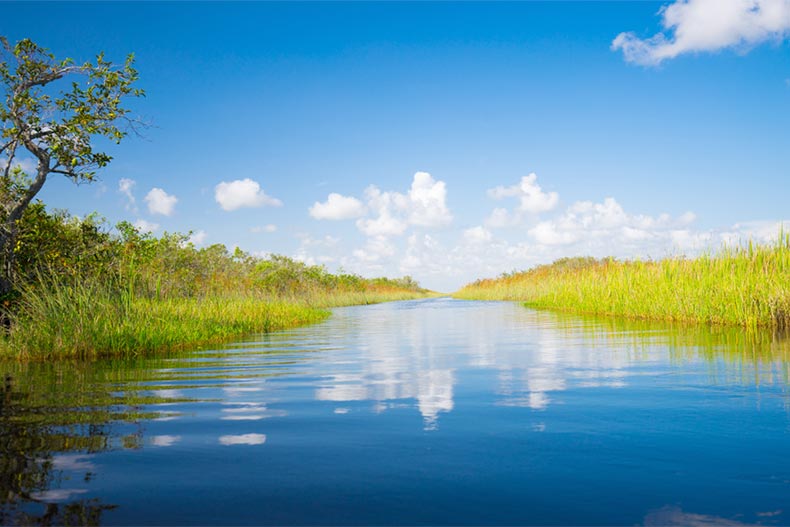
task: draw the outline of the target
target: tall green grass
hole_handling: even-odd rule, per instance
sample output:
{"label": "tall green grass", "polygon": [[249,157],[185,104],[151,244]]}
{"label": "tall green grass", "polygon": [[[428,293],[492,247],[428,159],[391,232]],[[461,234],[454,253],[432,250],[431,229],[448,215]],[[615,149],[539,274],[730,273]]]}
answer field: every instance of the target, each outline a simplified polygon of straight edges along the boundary
{"label": "tall green grass", "polygon": [[715,254],[706,254],[696,258],[669,258],[657,261],[617,261],[613,259],[596,260],[591,258],[565,259],[527,271],[503,276],[497,279],[480,280],[466,286],[455,294],[457,298],[510,300],[523,301],[530,307],[554,309],[574,312],[623,316],[631,318],[741,326],[749,328],[766,327],[784,330],[790,329],[790,235],[782,234],[775,243],[768,245],[749,244],[743,247],[728,247]]}
{"label": "tall green grass", "polygon": [[5,326],[5,335],[0,327],[0,358],[34,359],[57,358],[86,358],[112,355],[125,357],[179,349],[223,341],[244,335],[316,322],[328,316],[327,307],[424,297],[430,294],[411,278],[367,278],[346,272],[330,273],[326,268],[278,255],[260,258],[236,249],[232,252],[220,244],[199,248],[192,245],[187,234],[165,233],[159,237],[141,232],[127,222],[120,222],[112,232],[97,217],[75,218],[62,211],[48,212],[42,203],[32,204],[19,224],[19,242],[12,265],[15,278],[15,289],[0,297],[0,320]]}
{"label": "tall green grass", "polygon": [[404,291],[354,291],[279,298],[253,293],[232,292],[226,295],[215,294],[199,297],[137,297],[133,293],[96,280],[67,283],[43,279],[23,291],[20,309],[12,324],[12,330],[0,344],[0,358],[13,358],[23,360],[39,360],[57,358],[75,358],[84,359],[112,356],[126,357],[179,350],[203,344],[217,343],[248,334],[265,332],[318,322],[329,316],[328,307],[414,298],[425,295]]}

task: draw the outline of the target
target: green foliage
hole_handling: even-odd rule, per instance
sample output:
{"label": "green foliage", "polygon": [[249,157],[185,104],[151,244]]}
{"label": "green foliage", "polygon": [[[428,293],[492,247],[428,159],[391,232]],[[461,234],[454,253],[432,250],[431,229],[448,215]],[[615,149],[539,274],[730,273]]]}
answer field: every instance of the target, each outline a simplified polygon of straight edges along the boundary
{"label": "green foliage", "polygon": [[[129,55],[123,65],[115,66],[101,54],[91,61],[78,65],[71,59],[58,60],[51,52],[28,39],[23,39],[12,46],[5,37],[0,36],[0,299],[4,302],[13,297],[17,268],[19,225],[32,201],[52,174],[62,175],[76,183],[93,181],[97,170],[107,165],[113,158],[108,152],[97,149],[95,141],[102,137],[118,144],[136,124],[125,104],[127,98],[144,96],[143,91],[135,86],[138,78],[133,55]],[[23,168],[31,159],[36,169]],[[61,256],[51,253],[50,258],[56,259]],[[29,237],[37,236],[36,232],[28,232]],[[59,262],[53,262],[53,270],[59,266]],[[6,313],[0,315],[5,322]]]}
{"label": "green foliage", "polygon": [[617,261],[611,258],[598,260],[590,258],[560,260],[552,264],[490,280],[480,280],[461,289],[456,295],[461,298],[518,300],[534,307],[639,318],[683,322],[700,322],[718,325],[733,325],[751,328],[765,327],[783,330],[790,329],[790,236],[781,232],[775,243],[763,246],[750,243],[744,247],[728,247],[714,255],[704,255],[694,259],[670,258],[658,261]]}
{"label": "green foliage", "polygon": [[14,249],[18,275],[27,282],[35,278],[36,273],[53,273],[58,275],[83,276],[89,273],[98,274],[112,273],[118,247],[114,243],[102,219],[94,215],[82,219],[70,216],[66,211],[47,212],[42,202],[32,203],[25,212],[19,226],[16,245]]}
{"label": "green foliage", "polygon": [[[92,181],[95,175],[95,169],[106,166],[112,158],[108,153],[95,150],[93,143],[94,137],[101,136],[118,143],[127,135],[127,131],[119,127],[120,122],[130,124],[129,109],[122,104],[127,97],[139,97],[145,95],[142,90],[134,86],[138,79],[138,72],[133,68],[134,56],[130,54],[122,66],[114,66],[101,52],[94,61],[76,65],[72,59],[57,60],[52,53],[28,39],[23,39],[12,46],[4,37],[0,37],[3,55],[0,65],[0,87],[4,101],[0,108],[0,121],[3,127],[0,139],[3,143],[0,152],[8,153],[6,167],[10,167],[19,147],[25,148],[38,159],[39,171],[62,174],[76,181]],[[58,91],[53,89],[53,83],[67,77],[75,79]]]}
{"label": "green foliage", "polygon": [[426,292],[410,277],[395,280],[383,278],[367,279],[348,273],[331,274],[322,266],[313,266],[279,255],[259,259],[236,249],[232,255],[222,244],[197,249],[184,234],[166,233],[159,237],[141,232],[127,222],[118,223],[114,232],[98,217],[75,218],[62,211],[48,212],[42,203],[32,204],[19,223],[19,235],[15,250],[20,295],[8,308],[12,324],[10,333],[0,345],[0,355],[32,359],[56,357],[90,358],[112,354],[135,355],[224,340],[253,332],[261,332],[320,320],[328,314],[320,308],[426,296]]}

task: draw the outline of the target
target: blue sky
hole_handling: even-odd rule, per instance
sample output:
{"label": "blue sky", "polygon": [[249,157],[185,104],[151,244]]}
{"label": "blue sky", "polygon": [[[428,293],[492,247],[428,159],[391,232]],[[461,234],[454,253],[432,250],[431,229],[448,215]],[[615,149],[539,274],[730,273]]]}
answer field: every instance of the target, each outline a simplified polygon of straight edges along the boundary
{"label": "blue sky", "polygon": [[38,197],[49,205],[81,215],[96,211],[113,223],[123,219],[162,231],[194,231],[197,244],[221,243],[257,254],[279,253],[367,275],[413,276],[429,287],[448,292],[471,280],[574,255],[653,257],[695,252],[740,239],[774,237],[787,213],[790,148],[790,55],[786,36],[790,23],[788,0],[691,0],[684,2],[414,3],[3,3],[0,32],[13,41],[27,36],[60,56],[86,60],[101,50],[118,63],[134,51],[146,98],[131,102],[135,112],[153,124],[141,138],[131,137],[110,150],[115,160],[90,187],[52,177]]}

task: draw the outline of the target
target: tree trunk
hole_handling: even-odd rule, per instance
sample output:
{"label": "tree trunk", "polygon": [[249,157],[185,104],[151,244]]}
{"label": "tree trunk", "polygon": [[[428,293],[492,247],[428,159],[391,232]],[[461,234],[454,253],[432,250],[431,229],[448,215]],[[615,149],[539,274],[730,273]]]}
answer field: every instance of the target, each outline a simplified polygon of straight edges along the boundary
{"label": "tree trunk", "polygon": [[15,222],[10,225],[5,225],[0,228],[0,271],[0,328],[8,332],[11,326],[11,310],[13,309],[15,277],[15,249],[17,231]]}

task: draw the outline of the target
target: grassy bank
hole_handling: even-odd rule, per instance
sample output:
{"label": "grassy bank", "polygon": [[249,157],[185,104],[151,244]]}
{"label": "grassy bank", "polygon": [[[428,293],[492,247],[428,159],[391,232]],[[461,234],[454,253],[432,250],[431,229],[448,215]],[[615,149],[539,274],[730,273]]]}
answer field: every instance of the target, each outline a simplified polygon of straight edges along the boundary
{"label": "grassy bank", "polygon": [[318,322],[330,315],[326,307],[370,303],[419,297],[425,295],[406,291],[374,292],[350,292],[306,298],[279,299],[267,298],[252,294],[217,295],[198,298],[129,298],[105,286],[93,283],[53,288],[26,293],[23,308],[11,333],[0,346],[0,357],[33,360],[60,358],[96,358],[104,356],[131,356],[173,351],[203,345],[223,342],[248,334],[266,332]]}
{"label": "grassy bank", "polygon": [[189,235],[169,233],[156,237],[122,222],[113,231],[95,217],[74,218],[63,212],[50,213],[39,203],[31,207],[20,227],[20,242],[15,257],[18,281],[15,291],[0,299],[0,311],[9,327],[6,335],[0,338],[0,359],[38,360],[60,358],[125,357],[170,351],[221,342],[248,334],[269,331],[321,321],[330,314],[325,308],[424,297],[431,294],[410,278],[366,278],[343,271],[332,273],[322,266],[311,265],[283,256],[256,257],[237,249],[232,252],[220,244],[199,248],[190,242]]}
{"label": "grassy bank", "polygon": [[553,309],[581,313],[613,315],[631,318],[783,329],[790,329],[790,236],[784,234],[777,243],[724,249],[717,253],[693,258],[669,258],[657,261],[617,261],[613,259],[567,258],[523,272],[508,274],[495,279],[480,280],[466,286],[454,295],[459,298],[524,301],[530,307]]}

